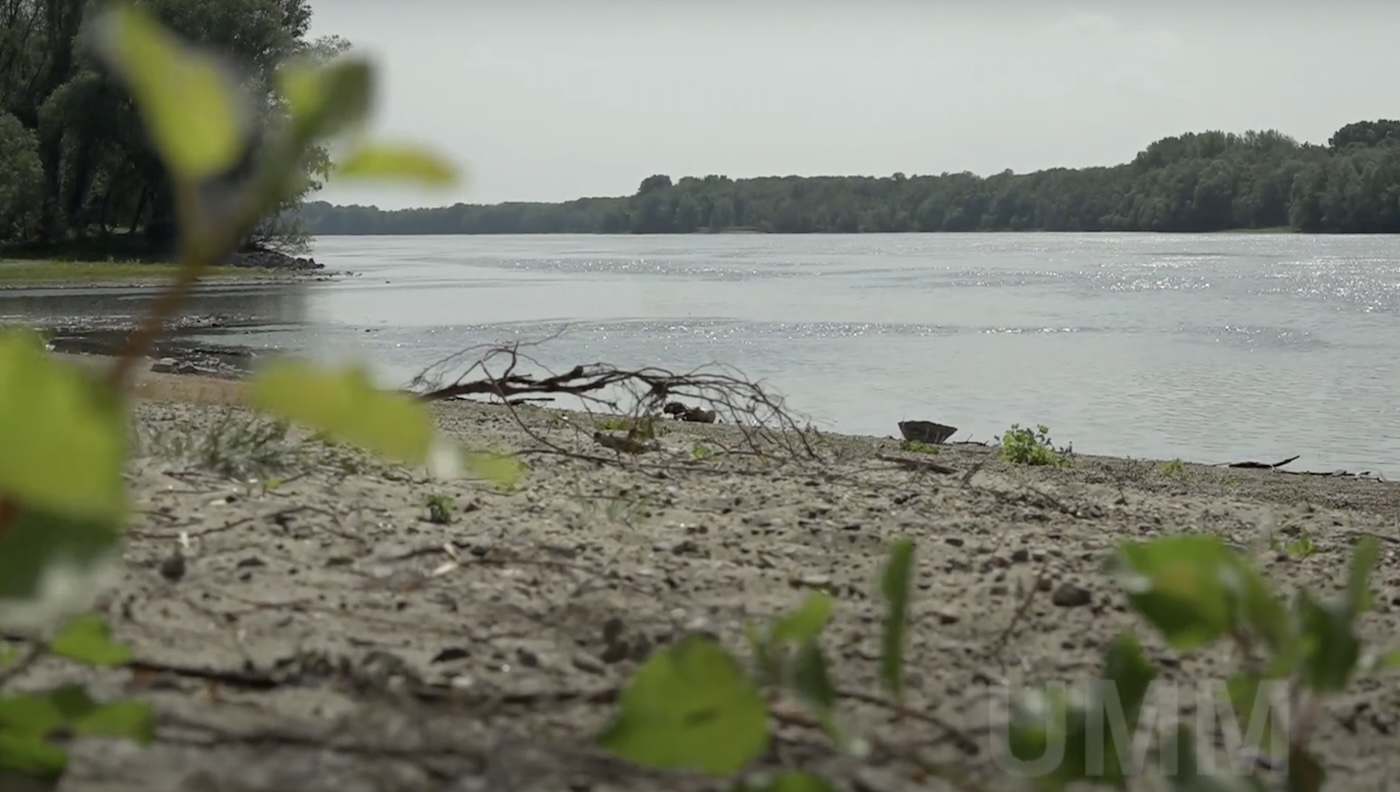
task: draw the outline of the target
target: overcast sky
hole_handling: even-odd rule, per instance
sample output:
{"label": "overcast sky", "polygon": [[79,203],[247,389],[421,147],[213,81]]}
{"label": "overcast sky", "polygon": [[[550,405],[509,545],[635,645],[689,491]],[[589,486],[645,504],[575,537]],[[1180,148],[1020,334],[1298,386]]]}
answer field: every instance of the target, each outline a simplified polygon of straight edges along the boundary
{"label": "overcast sky", "polygon": [[1173,2],[949,2],[918,0],[723,0],[315,0],[314,35],[340,34],[379,62],[383,74],[375,131],[435,146],[469,171],[468,181],[447,192],[329,187],[318,198],[391,207],[630,194],[648,174],[746,176],[1026,171],[1125,162],[1153,139],[1188,131],[1276,128],[1306,141],[1323,142],[1338,127],[1353,120],[1400,116],[1400,2],[1343,0],[1332,4],[1233,0]]}

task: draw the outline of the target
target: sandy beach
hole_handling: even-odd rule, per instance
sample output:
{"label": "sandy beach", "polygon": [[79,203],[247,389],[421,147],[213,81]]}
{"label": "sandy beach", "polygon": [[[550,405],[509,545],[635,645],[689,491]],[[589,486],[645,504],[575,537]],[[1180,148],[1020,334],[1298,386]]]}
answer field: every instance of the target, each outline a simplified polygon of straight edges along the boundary
{"label": "sandy beach", "polygon": [[[1379,536],[1383,553],[1364,633],[1387,645],[1400,640],[1400,487],[1384,482],[1083,456],[1061,470],[1008,465],[980,446],[945,447],[936,455],[904,453],[895,438],[821,437],[821,458],[768,463],[713,451],[741,444],[735,427],[672,423],[657,452],[617,461],[594,441],[585,415],[454,401],[433,407],[443,430],[473,446],[518,451],[528,470],[514,492],[471,481],[444,481],[299,436],[246,441],[257,421],[236,407],[237,383],[147,372],[138,391],[139,454],[129,471],[137,509],[130,531],[127,578],[105,606],[119,636],[135,647],[133,667],[91,676],[102,695],[147,695],[160,709],[159,739],[149,750],[107,742],[81,744],[63,789],[252,791],[721,789],[713,779],[648,773],[608,758],[589,744],[614,711],[617,691],[649,651],[693,632],[710,632],[741,651],[745,623],[765,623],[819,588],[834,595],[837,612],[824,640],[847,718],[877,746],[865,761],[836,758],[822,734],[796,711],[782,720],[767,766],[812,768],[860,792],[958,788],[928,774],[936,763],[985,790],[1008,788],[992,757],[998,697],[1009,687],[1095,677],[1107,641],[1135,627],[1166,677],[1183,680],[1223,677],[1230,667],[1223,650],[1175,656],[1131,612],[1099,567],[1117,541],[1207,531],[1250,549],[1276,585],[1334,591],[1357,537]],[[1315,737],[1335,789],[1380,789],[1400,765],[1392,748],[1400,725],[1400,682],[1361,681],[1331,703]],[[902,536],[917,541],[907,709],[922,715],[896,722],[890,710],[861,701],[878,693],[878,572],[890,542]],[[431,522],[426,504],[436,495],[454,500],[450,523]],[[71,671],[45,664],[23,681],[50,684]],[[950,468],[950,475],[918,469],[922,460]]]}

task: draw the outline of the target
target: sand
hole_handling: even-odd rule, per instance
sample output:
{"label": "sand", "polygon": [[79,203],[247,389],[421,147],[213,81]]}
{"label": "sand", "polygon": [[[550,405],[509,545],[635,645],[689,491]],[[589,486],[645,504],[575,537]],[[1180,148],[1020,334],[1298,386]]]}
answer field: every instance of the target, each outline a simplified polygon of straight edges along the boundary
{"label": "sand", "polygon": [[[852,695],[877,694],[879,604],[874,586],[888,543],[901,536],[916,539],[917,572],[908,655],[910,717],[897,724],[885,710],[846,699],[847,718],[878,745],[868,760],[839,759],[790,703],[765,767],[804,767],[829,773],[841,788],[871,792],[956,788],[928,775],[931,763],[944,763],[985,789],[1006,788],[992,757],[996,703],[1008,686],[1095,677],[1104,646],[1117,632],[1135,627],[1169,679],[1223,677],[1229,660],[1221,651],[1175,656],[1133,615],[1098,565],[1119,540],[1204,531],[1246,546],[1270,528],[1286,543],[1306,537],[1312,554],[1261,549],[1258,561],[1279,584],[1333,591],[1357,536],[1382,536],[1383,563],[1373,579],[1377,607],[1364,623],[1367,636],[1400,641],[1399,487],[1385,483],[1194,466],[1172,473],[1158,463],[1082,456],[1066,469],[1012,467],[982,447],[952,447],[931,458],[957,474],[924,473],[878,457],[901,455],[895,439],[828,437],[829,459],[761,469],[742,456],[694,460],[696,443],[712,449],[737,441],[734,428],[678,424],[660,440],[664,450],[621,466],[537,452],[541,440],[589,455],[612,457],[576,427],[580,417],[531,407],[517,411],[528,433],[505,407],[455,403],[435,408],[443,430],[475,446],[521,450],[529,471],[514,493],[474,481],[445,481],[308,441],[274,487],[241,483],[210,471],[170,438],[210,436],[237,395],[235,383],[148,374],[137,420],[149,441],[129,472],[138,510],[130,529],[128,577],[105,607],[119,636],[134,646],[137,664],[90,677],[102,695],[146,695],[160,710],[159,740],[146,750],[119,743],[80,743],[64,790],[343,791],[367,790],[692,790],[725,788],[696,775],[657,775],[610,760],[588,742],[614,712],[613,698],[648,650],[701,630],[741,650],[743,624],[771,620],[818,587],[835,595],[837,613],[825,639],[837,684]],[[1357,684],[1330,704],[1315,736],[1336,789],[1378,789],[1400,762],[1392,749],[1400,726],[1400,684],[1390,679]],[[436,494],[456,500],[451,524],[428,522],[426,502]],[[71,672],[48,664],[26,676],[25,684],[51,683]],[[928,720],[944,720],[973,743],[968,746]]]}

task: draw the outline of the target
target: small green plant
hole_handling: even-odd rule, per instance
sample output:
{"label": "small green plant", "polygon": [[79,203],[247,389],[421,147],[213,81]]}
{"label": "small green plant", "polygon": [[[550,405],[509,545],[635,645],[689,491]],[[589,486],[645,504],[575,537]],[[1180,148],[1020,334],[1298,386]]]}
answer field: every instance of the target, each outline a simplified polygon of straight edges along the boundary
{"label": "small green plant", "polygon": [[[1200,752],[1211,748],[1188,726],[1178,725],[1151,746],[1152,766],[1177,768],[1161,780],[1165,789],[1319,792],[1327,776],[1321,760],[1312,753],[1308,742],[1323,711],[1321,699],[1342,691],[1357,678],[1400,667],[1400,651],[1372,653],[1356,630],[1358,618],[1371,606],[1368,578],[1378,559],[1379,545],[1369,538],[1355,546],[1343,593],[1326,600],[1303,588],[1288,602],[1275,595],[1267,581],[1247,558],[1219,539],[1198,534],[1122,544],[1109,563],[1109,571],[1126,595],[1130,606],[1154,628],[1174,651],[1188,654],[1225,639],[1234,644],[1239,663],[1224,684],[1220,705],[1248,722],[1249,747],[1283,768],[1281,785],[1274,787],[1253,760],[1243,772],[1235,756],[1222,774],[1208,774]],[[1158,672],[1131,634],[1122,634],[1107,648],[1100,684],[1073,693],[1062,688],[1032,689],[1014,699],[1006,748],[1011,759],[1030,762],[1046,755],[1043,749],[1058,745],[1062,761],[1035,777],[1038,790],[1063,790],[1079,782],[1120,788],[1141,769],[1129,765],[1130,747]],[[1280,702],[1289,705],[1286,721],[1266,721],[1263,729],[1250,719]],[[1122,721],[1104,730],[1105,706],[1122,715]]]}
{"label": "small green plant", "polygon": [[1071,445],[1061,448],[1055,447],[1049,434],[1049,427],[1039,424],[1035,429],[1023,428],[1018,424],[1012,424],[1008,431],[999,438],[1000,446],[998,453],[999,458],[1010,463],[1037,466],[1047,466],[1060,467],[1069,463],[1073,453]]}
{"label": "small green plant", "polygon": [[452,522],[455,510],[455,502],[451,497],[440,494],[434,494],[429,497],[427,501],[428,521],[435,524],[448,524]]}
{"label": "small green plant", "polygon": [[700,443],[696,443],[691,450],[692,457],[697,460],[707,460],[715,457],[716,453],[708,447]]}
{"label": "small green plant", "polygon": [[938,446],[918,440],[906,439],[900,443],[900,449],[905,452],[934,455],[938,454],[942,451]]}
{"label": "small green plant", "polygon": [[599,428],[604,431],[619,432],[626,432],[629,438],[642,441],[649,441],[668,434],[672,428],[666,422],[654,416],[647,416],[635,419],[619,416],[605,419],[599,423]]}
{"label": "small green plant", "polygon": [[1176,478],[1183,476],[1186,472],[1184,463],[1179,457],[1162,463],[1160,471],[1162,476]]}
{"label": "small green plant", "polygon": [[228,409],[216,425],[204,432],[181,428],[149,430],[138,435],[137,442],[141,452],[166,459],[186,462],[213,473],[240,481],[247,481],[285,474],[309,463],[309,456],[305,447],[289,438],[289,425],[284,421],[268,420],[259,416],[242,414]]}

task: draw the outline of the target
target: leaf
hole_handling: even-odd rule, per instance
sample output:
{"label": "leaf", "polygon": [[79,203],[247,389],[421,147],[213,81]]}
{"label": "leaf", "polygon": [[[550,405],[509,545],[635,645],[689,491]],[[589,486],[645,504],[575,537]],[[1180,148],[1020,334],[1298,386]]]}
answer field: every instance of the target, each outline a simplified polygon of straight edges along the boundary
{"label": "leaf", "polygon": [[121,534],[117,523],[108,521],[76,520],[21,506],[0,537],[0,629],[42,634],[70,619],[92,609],[100,595],[120,581],[122,573],[120,546]]}
{"label": "leaf", "polygon": [[356,367],[334,370],[288,361],[281,361],[264,370],[254,378],[250,386],[249,399],[253,405],[404,462],[415,464],[424,463],[433,439],[434,425],[426,406],[410,397],[381,390],[375,387],[364,369]]}
{"label": "leaf", "polygon": [[72,727],[77,737],[107,737],[124,738],[142,746],[151,744],[155,737],[155,718],[154,711],[148,702],[136,700],[124,700],[97,706],[83,716],[73,720]]}
{"label": "leaf", "polygon": [[481,451],[465,451],[464,456],[464,463],[467,470],[478,478],[485,479],[507,489],[511,489],[518,485],[524,473],[524,466],[515,455]]}
{"label": "leaf", "polygon": [[1280,724],[1273,717],[1272,704],[1269,700],[1272,686],[1278,684],[1277,680],[1246,673],[1235,673],[1226,682],[1226,693],[1242,736],[1247,738],[1253,727],[1254,719],[1261,716],[1260,707],[1264,707],[1265,729],[1254,746],[1270,756],[1278,756],[1286,746],[1287,735],[1279,731]]}
{"label": "leaf", "polygon": [[1316,692],[1337,692],[1345,689],[1358,665],[1361,653],[1360,643],[1354,631],[1354,614],[1345,603],[1320,602],[1305,590],[1299,592],[1296,604],[1302,629],[1303,644],[1302,659],[1303,683]]}
{"label": "leaf", "polygon": [[278,92],[287,100],[298,139],[304,145],[342,132],[363,122],[370,113],[373,102],[373,68],[367,60],[348,57],[333,64],[322,66],[308,59],[286,63],[276,72]]}
{"label": "leaf", "polygon": [[244,133],[249,119],[248,108],[241,106],[240,82],[214,56],[192,49],[166,30],[154,17],[131,5],[119,4],[100,14],[93,26],[98,52],[129,87],[141,113],[144,124],[167,167],[180,179],[198,180],[229,171],[242,156],[245,144]]}
{"label": "leaf", "polygon": [[890,552],[881,580],[881,592],[886,604],[881,643],[881,661],[880,678],[885,687],[897,696],[902,692],[903,653],[908,616],[909,589],[911,584],[914,545],[910,539],[904,539],[895,543]]}
{"label": "leaf", "polygon": [[1132,634],[1126,633],[1118,635],[1107,650],[1105,660],[1105,678],[1115,685],[1129,730],[1136,728],[1143,704],[1153,681],[1157,678],[1157,671],[1146,657],[1139,642]]}
{"label": "leaf", "polygon": [[697,769],[717,776],[735,773],[766,750],[770,739],[768,718],[763,697],[755,685],[745,677],[739,664],[719,644],[705,637],[692,636],[663,651],[656,652],[638,670],[621,695],[619,714],[597,739],[600,745],[621,757],[644,767],[664,770]]}
{"label": "leaf", "polygon": [[1379,561],[1380,550],[1378,541],[1371,537],[1366,537],[1356,544],[1354,548],[1348,573],[1345,604],[1354,617],[1368,610],[1372,603],[1368,584],[1370,576]]}
{"label": "leaf", "polygon": [[769,644],[789,643],[799,645],[805,645],[819,638],[830,618],[832,604],[830,596],[823,592],[811,592],[796,610],[773,623],[769,630],[768,639]]}
{"label": "leaf", "polygon": [[449,163],[428,151],[400,144],[378,144],[366,146],[355,151],[335,168],[334,173],[344,177],[363,179],[382,179],[415,181],[430,186],[449,186],[457,181],[456,169]]}
{"label": "leaf", "polygon": [[1132,606],[1161,632],[1170,646],[1180,651],[1196,648],[1216,639],[1231,630],[1235,623],[1236,586],[1242,579],[1233,550],[1214,537],[1184,535],[1122,545],[1109,567]]}
{"label": "leaf", "polygon": [[15,694],[0,698],[0,734],[31,734],[46,737],[51,733],[63,726],[66,721],[65,713],[60,706],[60,697],[42,693],[38,694]]}
{"label": "leaf", "polygon": [[784,771],[761,785],[755,786],[743,781],[737,782],[732,788],[732,792],[836,792],[836,788],[822,778],[813,774],[801,771]]}
{"label": "leaf", "polygon": [[[1004,769],[1012,776],[1032,779],[1036,788],[1046,791],[1063,789],[1086,775],[1083,765],[1087,751],[1083,750],[1083,717],[1075,719],[1062,690],[1029,689],[1018,693],[1011,700],[1005,747],[1009,756],[1001,760]],[[1041,766],[1051,754],[1056,763],[1053,767]]]}
{"label": "leaf", "polygon": [[127,646],[113,640],[108,622],[99,614],[88,614],[71,621],[51,642],[50,649],[53,653],[89,666],[113,666],[125,664],[131,660],[131,651]]}
{"label": "leaf", "polygon": [[[74,518],[115,521],[123,515],[126,497],[122,474],[126,450],[126,431],[120,400],[110,388],[76,365],[49,357],[37,335],[25,330],[0,330],[0,453],[0,492],[45,511]],[[9,554],[0,540],[0,559]],[[0,592],[7,586],[0,580]]]}
{"label": "leaf", "polygon": [[67,753],[61,748],[48,742],[44,735],[24,732],[13,732],[0,729],[0,782],[7,770],[41,781],[55,781],[62,776],[67,766]]}

